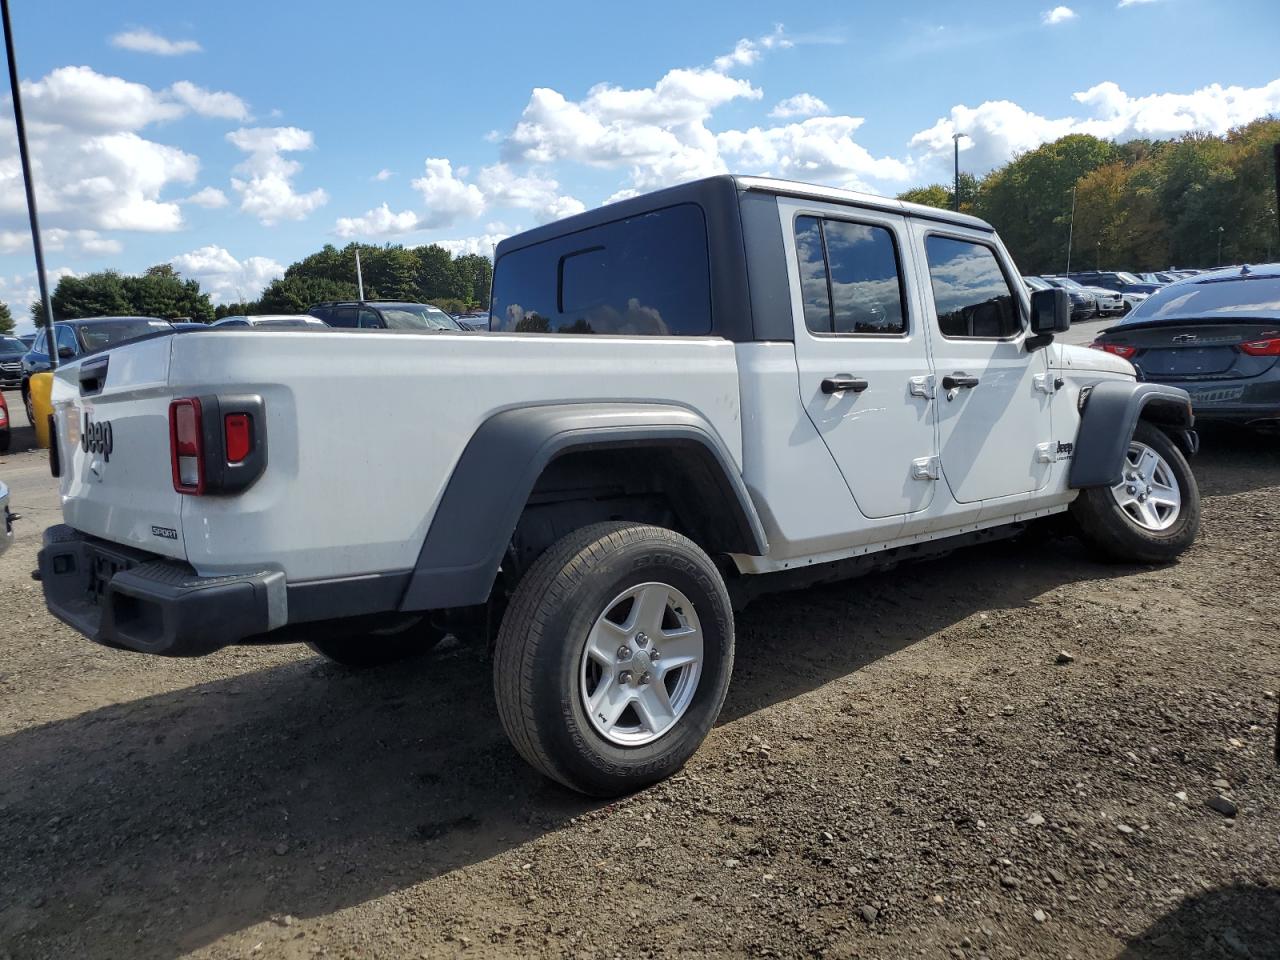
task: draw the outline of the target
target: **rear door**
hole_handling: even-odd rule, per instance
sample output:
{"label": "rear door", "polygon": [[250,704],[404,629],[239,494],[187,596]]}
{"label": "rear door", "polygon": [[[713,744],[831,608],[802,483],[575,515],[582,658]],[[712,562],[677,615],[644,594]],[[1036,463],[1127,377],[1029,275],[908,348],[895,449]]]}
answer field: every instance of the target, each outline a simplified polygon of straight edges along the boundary
{"label": "rear door", "polygon": [[957,502],[968,503],[1034,492],[1047,484],[1052,468],[1050,408],[1053,388],[1048,370],[1047,350],[1027,351],[1023,297],[992,233],[914,221],[913,230],[932,329],[934,366],[938,384],[939,450],[943,474]]}
{"label": "rear door", "polygon": [[795,348],[801,398],[810,419],[838,465],[862,515],[874,519],[898,517],[926,509],[931,502],[937,475],[935,421],[927,331],[914,286],[907,281],[904,252],[911,241],[904,218],[895,214],[782,198],[778,202],[794,292]]}
{"label": "rear door", "polygon": [[171,397],[168,384],[171,336],[162,336],[125,345],[58,368],[54,379],[53,398],[62,468],[60,482],[65,522],[85,533],[177,558],[185,558],[180,519],[182,496],[174,491],[170,455],[168,410]]}

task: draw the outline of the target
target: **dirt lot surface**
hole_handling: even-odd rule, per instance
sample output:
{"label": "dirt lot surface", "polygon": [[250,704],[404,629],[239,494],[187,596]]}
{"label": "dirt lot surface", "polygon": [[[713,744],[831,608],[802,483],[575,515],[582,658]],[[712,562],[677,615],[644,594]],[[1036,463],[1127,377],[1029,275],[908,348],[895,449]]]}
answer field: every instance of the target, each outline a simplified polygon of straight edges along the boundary
{"label": "dirt lot surface", "polygon": [[35,452],[0,459],[24,519],[18,543],[0,561],[0,957],[779,956],[868,957],[1280,957],[1280,775],[1272,757],[1280,676],[1280,440],[1212,433],[1195,465],[1206,495],[1202,538],[1180,565],[1165,569],[1098,566],[1071,540],[993,546],[835,586],[759,600],[739,616],[737,673],[720,724],[680,777],[618,803],[588,803],[533,774],[503,739],[491,700],[490,665],[483,652],[454,644],[413,665],[349,675],[297,647],[231,649],[195,662],[154,659],[94,647],[49,617],[29,576],[41,528],[56,519],[56,492]]}

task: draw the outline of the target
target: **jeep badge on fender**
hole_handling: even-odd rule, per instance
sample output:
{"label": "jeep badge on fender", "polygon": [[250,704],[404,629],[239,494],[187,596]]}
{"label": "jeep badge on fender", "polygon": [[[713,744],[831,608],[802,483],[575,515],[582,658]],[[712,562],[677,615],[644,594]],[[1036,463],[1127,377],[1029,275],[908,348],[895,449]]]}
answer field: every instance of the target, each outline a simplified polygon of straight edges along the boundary
{"label": "jeep badge on fender", "polygon": [[81,446],[84,451],[90,453],[102,453],[104,462],[109,462],[113,447],[113,431],[110,421],[93,421],[90,413],[86,411],[83,416],[81,436]]}

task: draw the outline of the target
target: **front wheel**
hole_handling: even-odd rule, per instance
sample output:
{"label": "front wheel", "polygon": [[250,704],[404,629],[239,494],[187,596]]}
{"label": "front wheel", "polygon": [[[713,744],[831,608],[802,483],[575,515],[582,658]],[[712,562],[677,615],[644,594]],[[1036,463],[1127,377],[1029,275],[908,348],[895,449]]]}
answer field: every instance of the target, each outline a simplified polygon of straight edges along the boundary
{"label": "front wheel", "polygon": [[1164,563],[1173,561],[1191,545],[1198,531],[1201,511],[1198,486],[1186,458],[1167,434],[1148,422],[1139,421],[1126,453],[1120,481],[1113,486],[1084,489],[1070,507],[1080,538],[1107,559],[1124,562]]}
{"label": "front wheel", "polygon": [[723,580],[711,559],[694,543],[671,530],[647,525],[607,522],[584,527],[565,536],[541,556],[519,582],[500,627],[494,654],[495,690],[500,721],[516,749],[533,767],[572,789],[598,797],[629,793],[669,776],[685,763],[708,734],[723,704],[732,671],[734,632],[731,604]]}

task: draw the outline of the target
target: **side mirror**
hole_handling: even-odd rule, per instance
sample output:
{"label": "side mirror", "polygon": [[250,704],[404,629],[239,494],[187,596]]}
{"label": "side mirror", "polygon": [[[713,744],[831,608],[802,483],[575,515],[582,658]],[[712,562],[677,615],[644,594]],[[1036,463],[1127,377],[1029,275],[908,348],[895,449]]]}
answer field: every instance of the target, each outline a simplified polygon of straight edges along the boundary
{"label": "side mirror", "polygon": [[1071,320],[1071,303],[1067,291],[1059,288],[1048,290],[1036,290],[1031,293],[1031,333],[1036,336],[1052,336],[1057,333],[1063,333],[1069,329]]}
{"label": "side mirror", "polygon": [[64,360],[73,358],[75,354],[74,350],[70,347],[61,344],[58,349],[58,354],[59,358]]}

